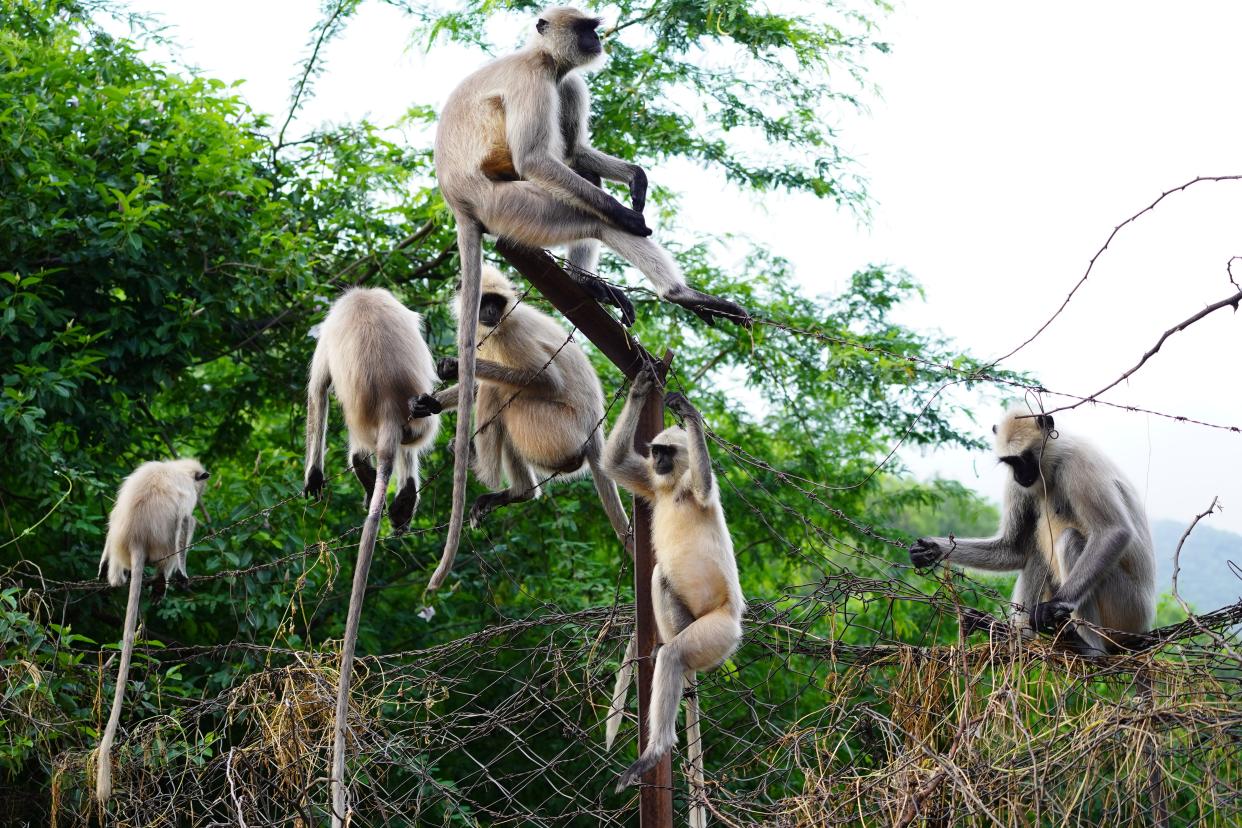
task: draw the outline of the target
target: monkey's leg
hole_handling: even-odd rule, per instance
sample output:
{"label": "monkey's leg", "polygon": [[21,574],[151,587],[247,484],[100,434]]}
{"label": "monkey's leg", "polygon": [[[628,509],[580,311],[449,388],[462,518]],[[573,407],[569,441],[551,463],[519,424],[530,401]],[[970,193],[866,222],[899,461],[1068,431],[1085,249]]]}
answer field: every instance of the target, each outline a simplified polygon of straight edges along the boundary
{"label": "monkey's leg", "polygon": [[405,532],[420,502],[419,457],[415,447],[403,445],[399,450],[397,467],[398,491],[390,508],[390,518],[395,532],[400,534]]}
{"label": "monkey's leg", "polygon": [[[1089,657],[1105,655],[1108,650],[1107,642],[1099,633],[1084,624],[1075,624],[1071,623],[1063,627],[1057,638],[1080,654]],[[1081,559],[1086,546],[1086,538],[1076,530],[1071,528],[1063,531],[1057,542],[1056,551],[1067,578]],[[1074,617],[1098,626],[1102,623],[1096,595],[1092,594],[1082,601],[1074,612]],[[1104,588],[1111,586],[1106,582]]]}
{"label": "monkey's leg", "polygon": [[1043,556],[1037,551],[1027,555],[1025,567],[1020,571],[1015,587],[1012,601],[1016,608],[1009,620],[1025,639],[1034,636],[1030,615],[1038,604],[1042,602],[1052,589],[1052,574]]}
{"label": "monkey's leg", "polygon": [[640,270],[653,285],[661,298],[687,308],[709,324],[714,324],[715,318],[723,318],[745,326],[750,326],[750,314],[743,308],[734,302],[709,295],[688,286],[669,254],[649,238],[630,234],[601,222],[598,239]]}
{"label": "monkey's leg", "polygon": [[331,381],[327,360],[327,350],[317,347],[312,361],[310,379],[308,386],[308,403],[305,442],[306,452],[304,490],[306,494],[316,498],[321,496],[324,484],[324,458],[326,445],[328,398]]}
{"label": "monkey's leg", "polygon": [[669,642],[663,645],[657,653],[651,701],[648,745],[639,758],[622,776],[616,789],[620,790],[636,782],[660,760],[676,743],[676,715],[683,691],[685,671],[714,668],[732,653],[740,639],[740,626],[726,606],[713,611],[697,619]]}
{"label": "monkey's leg", "polygon": [[685,720],[687,756],[691,799],[689,810],[689,821],[691,828],[707,828],[707,810],[705,804],[705,790],[703,748],[700,724],[700,710],[696,674],[691,670],[685,674],[686,687],[685,698]]}
{"label": "monkey's leg", "polygon": [[364,490],[363,509],[367,508],[373,498],[373,492],[376,482],[376,469],[371,465],[368,452],[361,448],[354,445],[351,440],[350,452],[351,456],[351,465],[356,476]]}
{"label": "monkey's leg", "polygon": [[[625,324],[631,324],[635,316],[632,304],[624,293],[606,281],[595,277],[594,270],[597,264],[597,249],[588,256],[588,247],[577,248],[578,244],[593,245],[599,234],[603,221],[598,216],[555,197],[538,185],[527,181],[495,183],[489,195],[480,206],[479,218],[492,234],[527,245],[538,247],[556,247],[571,244],[569,261],[592,275],[570,274],[596,301],[618,307]],[[589,269],[578,263],[580,257],[582,262],[592,264]]]}
{"label": "monkey's leg", "polygon": [[360,540],[341,655],[337,704],[335,714],[333,756],[331,783],[333,807],[331,818],[333,828],[339,828],[348,817],[345,780],[345,753],[350,687],[357,635],[370,567],[375,547],[389,479],[393,471],[395,457],[400,445],[400,425],[390,422],[381,422],[377,451],[377,474]]}
{"label": "monkey's leg", "polygon": [[473,504],[470,513],[470,524],[474,528],[494,510],[514,503],[528,501],[536,498],[541,494],[537,475],[508,439],[504,439],[502,447],[503,464],[505,475],[509,481],[509,486],[505,491],[488,493],[480,496]]}

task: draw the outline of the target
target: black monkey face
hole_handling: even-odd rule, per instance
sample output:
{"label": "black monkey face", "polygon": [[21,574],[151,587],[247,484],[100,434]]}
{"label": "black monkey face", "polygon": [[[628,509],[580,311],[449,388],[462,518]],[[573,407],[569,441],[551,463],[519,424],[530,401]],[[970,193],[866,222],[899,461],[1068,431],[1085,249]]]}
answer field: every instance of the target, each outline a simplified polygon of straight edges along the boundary
{"label": "black monkey face", "polygon": [[586,57],[593,57],[602,53],[603,47],[597,30],[601,22],[598,18],[577,20],[574,24],[579,51]]}
{"label": "black monkey face", "polygon": [[1040,475],[1039,463],[1032,451],[1029,449],[1016,456],[1011,455],[999,458],[1001,462],[1010,466],[1013,472],[1015,481],[1024,488],[1029,488],[1039,479]]}
{"label": "black monkey face", "polygon": [[664,475],[672,473],[674,469],[677,450],[675,446],[663,444],[653,444],[650,446],[653,469],[657,474]]}
{"label": "black monkey face", "polygon": [[503,317],[508,306],[508,298],[502,294],[492,293],[485,293],[481,298],[479,314],[479,320],[480,324],[490,328],[496,327]]}

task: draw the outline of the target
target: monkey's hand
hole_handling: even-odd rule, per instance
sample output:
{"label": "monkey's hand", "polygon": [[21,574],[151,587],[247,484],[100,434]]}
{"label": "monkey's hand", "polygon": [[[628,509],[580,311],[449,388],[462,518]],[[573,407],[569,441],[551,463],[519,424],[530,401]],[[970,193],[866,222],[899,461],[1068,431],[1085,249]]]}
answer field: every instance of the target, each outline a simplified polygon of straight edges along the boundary
{"label": "monkey's hand", "polygon": [[1054,634],[1060,631],[1070,619],[1074,608],[1068,602],[1054,600],[1040,603],[1036,606],[1030,617],[1032,626],[1038,633]]}
{"label": "monkey's hand", "polygon": [[934,566],[947,556],[947,551],[933,539],[925,538],[919,538],[908,548],[911,564],[918,569],[930,568]]}
{"label": "monkey's hand", "polygon": [[444,381],[454,381],[458,379],[459,362],[457,358],[453,357],[445,357],[438,360],[436,366],[437,373],[440,379]]}
{"label": "monkey's hand", "polygon": [[324,486],[324,478],[322,470],[316,466],[311,469],[307,475],[304,487],[304,494],[317,500],[321,499]]}
{"label": "monkey's hand", "polygon": [[648,185],[648,181],[645,171],[637,165],[633,165],[631,169],[631,180],[629,185],[632,209],[641,214],[644,210]]}
{"label": "monkey's hand", "polygon": [[658,378],[652,366],[648,364],[642,367],[632,382],[630,393],[631,398],[637,400],[642,400],[646,398],[658,384]]}
{"label": "monkey's hand", "polygon": [[433,395],[424,393],[409,399],[409,417],[412,419],[423,418],[441,413],[443,409],[442,405]]}
{"label": "monkey's hand", "polygon": [[683,419],[690,420],[690,419],[701,420],[701,414],[682,392],[670,392],[665,397],[664,403],[666,407],[670,409]]}
{"label": "monkey's hand", "polygon": [[642,237],[650,237],[653,231],[646,224],[642,213],[625,207],[617,201],[615,208],[609,216],[610,220],[621,230],[630,234]]}

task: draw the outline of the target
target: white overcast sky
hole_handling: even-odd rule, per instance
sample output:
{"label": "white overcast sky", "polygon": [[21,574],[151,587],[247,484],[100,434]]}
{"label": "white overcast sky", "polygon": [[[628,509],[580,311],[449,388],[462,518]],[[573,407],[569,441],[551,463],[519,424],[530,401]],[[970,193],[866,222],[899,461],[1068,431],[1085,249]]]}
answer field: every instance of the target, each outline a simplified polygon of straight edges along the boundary
{"label": "white overcast sky", "polygon": [[[1238,50],[1242,3],[1065,2],[1026,4],[966,1],[902,4],[880,24],[894,52],[870,57],[871,79],[881,88],[866,114],[844,117],[841,141],[868,177],[875,208],[869,225],[809,197],[731,195],[714,175],[681,164],[650,170],[652,179],[681,192],[684,222],[695,229],[740,232],[794,260],[801,281],[815,293],[834,293],[853,270],[872,262],[905,267],[923,284],[928,299],[900,310],[899,321],[916,328],[942,331],[975,356],[999,357],[1026,338],[1055,310],[1114,226],[1165,191],[1198,175],[1242,174],[1242,59]],[[1005,366],[1032,372],[1049,388],[1086,395],[1105,385],[1140,358],[1166,328],[1233,291],[1225,275],[1226,260],[1242,253],[1242,182],[1205,183],[1168,198],[1156,211],[1121,232],[1060,320]],[[1145,495],[1151,517],[1187,521],[1219,494],[1225,509],[1209,525],[1242,532],[1242,436],[1137,414],[1085,407],[1058,416],[1059,427],[1095,438]],[[360,118],[391,124],[412,102],[440,104],[455,81],[481,59],[463,48],[438,46],[429,56],[409,40],[410,25],[398,11],[372,1],[326,53],[327,69],[292,135],[323,122]],[[257,110],[284,116],[291,80],[320,9],[314,0],[216,0],[212,3],[133,0],[132,8],[157,12],[180,44],[179,56],[209,76],[244,82],[239,91]],[[1130,381],[1103,398],[1228,425],[1242,425],[1242,318],[1224,309],[1175,337]],[[954,477],[998,501],[1004,474],[985,454],[937,452],[905,457],[918,474]],[[994,421],[1002,398],[997,393],[977,403],[980,434]],[[500,33],[500,42],[517,41],[517,31]]]}

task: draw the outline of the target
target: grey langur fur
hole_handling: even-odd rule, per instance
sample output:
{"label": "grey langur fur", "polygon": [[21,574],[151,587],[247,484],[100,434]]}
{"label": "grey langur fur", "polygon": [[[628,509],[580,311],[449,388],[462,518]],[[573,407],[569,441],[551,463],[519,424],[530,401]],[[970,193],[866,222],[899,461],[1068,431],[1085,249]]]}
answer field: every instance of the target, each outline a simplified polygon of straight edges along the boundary
{"label": "grey langur fur", "polygon": [[[605,468],[622,487],[652,503],[652,539],[657,559],[653,569],[651,589],[660,643],[655,662],[648,744],[636,762],[620,778],[617,789],[634,784],[676,744],[676,716],[685,685],[694,686],[695,672],[716,668],[735,651],[742,637],[741,619],[745,608],[734,554],[706,444],[702,416],[680,392],[667,395],[665,404],[683,418],[684,427],[669,427],[652,440],[649,459],[633,448],[636,430],[647,396],[655,390],[658,381],[649,367],[636,377],[623,411],[608,440],[604,454]],[[695,800],[702,799],[702,758],[697,695],[692,692],[687,704],[687,727]],[[609,726],[620,717],[625,692],[615,693]],[[691,825],[705,825],[706,811],[700,804],[691,810]]]}
{"label": "grey langur fur", "polygon": [[[482,294],[479,313],[482,335],[475,368],[479,383],[476,402],[477,431],[473,444],[473,464],[477,475],[492,492],[477,498],[470,511],[470,522],[474,526],[495,508],[539,497],[543,480],[551,477],[572,478],[589,470],[608,519],[625,547],[631,550],[629,522],[615,484],[602,469],[604,401],[599,378],[580,345],[551,317],[520,299],[511,281],[492,266],[482,268]],[[461,385],[412,401],[411,410],[414,417],[458,407]],[[440,361],[441,379],[454,380],[458,374],[458,361],[449,357]],[[432,581],[439,584],[452,567],[452,556],[443,559]],[[463,313],[459,297],[457,313]]]}
{"label": "grey langur fur", "polygon": [[[435,167],[440,190],[456,218],[462,272],[461,313],[458,334],[459,377],[464,388],[475,387],[475,354],[481,275],[481,236],[485,232],[533,247],[569,245],[572,264],[593,267],[597,239],[644,273],[662,298],[683,305],[709,321],[720,315],[748,325],[750,318],[740,306],[689,288],[667,252],[653,242],[641,212],[645,203],[646,177],[641,168],[591,148],[588,134],[589,92],[579,71],[597,61],[604,51],[596,30],[600,21],[572,8],[553,8],[541,14],[527,47],[495,60],[465,78],[450,95],[442,111],[435,142]],[[465,509],[468,454],[460,450],[455,457],[452,510],[443,556],[451,558],[459,544]],[[465,447],[470,441],[472,399],[467,395],[460,403],[455,445]],[[632,207],[627,208],[594,183],[602,177],[629,185]],[[602,290],[602,281],[587,276],[581,282],[599,298],[615,302],[616,294]]]}
{"label": "grey langur fur", "polygon": [[110,586],[121,586],[129,578],[129,592],[123,631],[123,643],[111,712],[97,752],[96,771],[96,799],[105,803],[112,794],[111,767],[111,749],[118,728],[133,651],[144,566],[151,562],[159,571],[159,585],[170,579],[184,583],[186,579],[186,557],[196,524],[193,512],[210,475],[196,459],[185,459],[144,463],[124,480],[109,516],[109,525],[99,569],[100,578],[106,576]]}
{"label": "grey langur fur", "polygon": [[[912,564],[925,568],[943,560],[986,571],[1019,571],[1013,599],[1017,609],[1011,621],[1021,630],[1060,633],[1072,617],[1128,635],[1148,632],[1155,616],[1155,561],[1148,521],[1137,492],[1110,460],[1084,439],[1056,431],[1051,415],[1033,415],[1014,409],[994,429],[997,459],[1011,468],[1013,476],[1006,487],[1000,531],[996,537],[980,539],[921,538],[909,548]],[[1096,655],[1124,648],[1122,637],[1106,637],[1084,624],[1075,624],[1062,635],[1081,654]]]}
{"label": "grey langur fur", "polygon": [[[353,288],[334,302],[321,326],[310,370],[306,435],[305,491],[309,496],[322,497],[329,389],[333,391],[341,406],[349,434],[351,459],[356,476],[364,488],[367,512],[358,551],[341,656],[331,782],[333,803],[332,824],[338,827],[346,817],[347,807],[344,774],[345,733],[352,666],[362,604],[390,478],[395,470],[399,485],[389,516],[397,533],[407,528],[419,501],[419,455],[430,448],[438,431],[439,417],[409,418],[409,399],[430,392],[437,381],[432,356],[421,332],[421,318],[384,289]],[[368,454],[376,453],[376,467],[369,465]]]}

